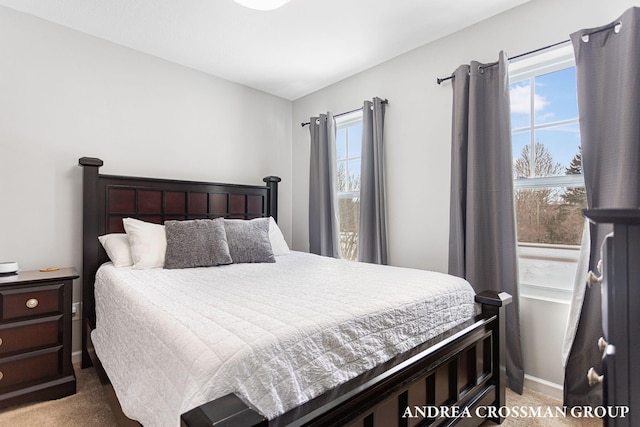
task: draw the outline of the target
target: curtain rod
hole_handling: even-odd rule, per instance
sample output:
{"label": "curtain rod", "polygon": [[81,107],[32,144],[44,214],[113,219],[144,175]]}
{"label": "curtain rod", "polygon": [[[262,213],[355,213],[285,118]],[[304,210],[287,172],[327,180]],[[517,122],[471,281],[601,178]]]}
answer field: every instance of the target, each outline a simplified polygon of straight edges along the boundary
{"label": "curtain rod", "polygon": [[[362,110],[363,107],[362,107],[349,111],[337,114],[332,117],[335,117],[333,118],[342,116]],[[310,124],[310,122],[305,122],[307,123],[301,123],[302,128],[303,127]],[[386,99],[385,99],[381,102],[384,104],[388,104],[388,100]]]}
{"label": "curtain rod", "polygon": [[[568,39],[563,41],[559,42],[543,47],[524,53],[508,58],[508,60],[512,60],[516,59],[536,53],[541,51],[546,50],[559,45],[564,44],[571,41]],[[454,75],[453,74],[449,76],[442,78],[437,78],[437,84],[440,84],[445,81],[453,79]],[[488,64],[481,68],[486,68],[497,64],[497,62],[492,63]]]}
{"label": "curtain rod", "polygon": [[[572,40],[568,39],[563,41],[559,42],[543,47],[524,53],[508,58],[509,60],[513,60],[539,52],[548,49],[570,42]],[[591,32],[585,33],[580,37],[587,37],[587,42],[589,36],[608,30],[614,28],[618,33],[619,29],[618,26],[623,24],[619,21],[613,23],[601,28]],[[451,74],[453,75],[443,78],[437,78],[437,84],[440,84],[445,81],[453,79],[455,75]],[[486,68],[497,64],[497,62],[493,63],[487,64],[481,68]]]}

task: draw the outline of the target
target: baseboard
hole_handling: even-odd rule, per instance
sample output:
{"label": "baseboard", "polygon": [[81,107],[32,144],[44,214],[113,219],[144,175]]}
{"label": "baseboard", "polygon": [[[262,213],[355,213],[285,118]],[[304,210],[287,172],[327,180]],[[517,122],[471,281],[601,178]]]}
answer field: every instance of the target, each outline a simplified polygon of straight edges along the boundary
{"label": "baseboard", "polygon": [[82,352],[81,350],[79,351],[72,352],[71,359],[72,357],[72,363],[75,364],[80,364],[81,362],[82,356]]}
{"label": "baseboard", "polygon": [[563,387],[560,385],[540,378],[525,374],[524,377],[524,387],[540,393],[542,393],[557,399],[563,400]]}

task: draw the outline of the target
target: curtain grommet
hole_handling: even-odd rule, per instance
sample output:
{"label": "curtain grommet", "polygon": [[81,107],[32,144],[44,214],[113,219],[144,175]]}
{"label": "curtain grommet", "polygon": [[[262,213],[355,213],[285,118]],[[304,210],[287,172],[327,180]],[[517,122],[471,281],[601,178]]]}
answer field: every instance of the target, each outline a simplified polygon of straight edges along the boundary
{"label": "curtain grommet", "polygon": [[622,27],[622,22],[618,21],[614,26],[614,33],[619,34]]}

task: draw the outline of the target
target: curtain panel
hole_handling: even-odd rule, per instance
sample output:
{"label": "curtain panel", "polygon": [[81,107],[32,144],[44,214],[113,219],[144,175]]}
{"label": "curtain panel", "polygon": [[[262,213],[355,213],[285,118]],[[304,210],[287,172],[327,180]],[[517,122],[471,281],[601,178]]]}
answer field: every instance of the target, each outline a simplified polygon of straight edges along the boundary
{"label": "curtain panel", "polygon": [[[571,35],[576,61],[579,116],[582,152],[582,163],[588,208],[640,208],[640,8],[635,7],[626,11],[617,21],[602,27],[578,31]],[[564,402],[566,406],[599,405],[602,401],[602,386],[590,387],[585,376],[591,366],[601,373],[601,354],[596,343],[602,332],[602,319],[600,286],[587,287],[582,281],[575,287],[571,313],[577,312],[578,321],[565,369]],[[604,236],[613,230],[610,225],[590,225],[589,268],[596,271]],[[586,275],[585,271],[579,271],[578,275]]]}
{"label": "curtain panel", "polygon": [[384,143],[383,139],[384,129],[385,101],[377,97],[370,101],[364,101],[362,123],[363,127],[362,134],[361,169],[360,198],[360,212],[358,240],[358,261],[381,264],[388,264],[387,233],[385,183],[384,150]]}
{"label": "curtain panel", "polygon": [[513,302],[506,308],[506,344],[507,386],[518,393],[522,393],[524,375],[521,350],[519,321],[518,282],[510,120],[510,106],[507,61],[505,54],[501,52],[498,63],[485,65],[474,61],[469,65],[462,65],[456,70],[452,81],[453,91],[452,160],[450,215],[449,273],[467,279],[477,292],[494,289],[507,292],[513,296]]}
{"label": "curtain panel", "polygon": [[336,132],[335,121],[331,113],[327,113],[311,118],[309,123],[310,135],[310,166],[309,201],[309,248],[311,253],[331,257],[340,258],[339,225],[337,207],[336,166],[336,155],[335,146]]}

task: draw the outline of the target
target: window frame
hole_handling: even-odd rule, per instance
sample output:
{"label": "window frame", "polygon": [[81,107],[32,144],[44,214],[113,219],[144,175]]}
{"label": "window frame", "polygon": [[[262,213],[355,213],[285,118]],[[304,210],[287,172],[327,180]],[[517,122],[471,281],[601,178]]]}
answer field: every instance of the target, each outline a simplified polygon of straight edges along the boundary
{"label": "window frame", "polygon": [[[528,80],[531,88],[530,105],[530,117],[528,126],[511,129],[511,134],[526,131],[530,133],[530,147],[535,144],[534,134],[535,130],[562,125],[579,123],[579,118],[535,125],[535,111],[533,103],[535,91],[534,81],[535,77],[576,66],[572,44],[562,46],[517,60],[509,64],[509,85]],[[542,244],[517,241],[519,271],[523,263],[536,263],[541,267],[550,263],[556,263],[566,270],[571,268],[575,271],[580,255],[580,245]],[[575,273],[571,281],[563,287],[547,284],[540,273],[540,281],[524,279],[520,271],[518,281],[520,292],[519,296],[565,304],[570,304]],[[514,192],[523,189],[534,189],[584,187],[584,174],[562,175],[547,177],[514,177]]]}
{"label": "window frame", "polygon": [[[335,117],[336,133],[337,134],[339,130],[355,125],[363,123],[363,114],[362,110],[356,110],[356,111],[337,117]],[[360,191],[359,189],[355,191],[336,191],[336,197],[338,200],[345,199],[357,199],[359,205],[360,195]],[[360,159],[361,163],[361,152],[359,157],[349,157],[349,152],[348,148],[349,142],[347,138],[346,156],[345,159],[338,159],[336,154],[336,174],[337,172],[339,163],[343,161],[347,164],[347,175],[348,173],[348,162],[351,160]],[[339,224],[340,242],[342,246],[342,225]],[[338,216],[340,217],[340,204],[338,201]],[[359,242],[359,235],[356,240]]]}
{"label": "window frame", "polygon": [[[361,110],[356,111],[335,118],[336,126],[336,134],[340,129],[350,127],[350,126],[358,123],[362,123],[363,114]],[[345,192],[337,191],[337,198],[351,198],[355,197],[359,198],[360,190],[356,191],[343,191]],[[348,160],[361,159],[361,157],[349,157],[347,148],[347,157],[342,160],[337,159],[336,155],[336,172],[339,161],[346,161],[348,166]]]}

